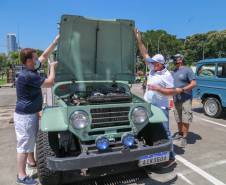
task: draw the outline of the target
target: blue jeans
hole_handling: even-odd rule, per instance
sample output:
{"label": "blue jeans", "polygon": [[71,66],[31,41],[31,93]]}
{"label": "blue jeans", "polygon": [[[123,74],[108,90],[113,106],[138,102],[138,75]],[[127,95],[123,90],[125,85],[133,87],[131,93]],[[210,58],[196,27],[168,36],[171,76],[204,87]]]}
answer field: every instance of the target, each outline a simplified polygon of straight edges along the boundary
{"label": "blue jeans", "polygon": [[[161,108],[163,111],[168,120],[165,122],[163,122],[163,125],[167,133],[168,138],[172,141],[172,137],[169,127],[169,109],[167,108]],[[173,144],[172,145],[170,155],[170,159],[175,159],[175,155],[174,151]]]}
{"label": "blue jeans", "polygon": [[164,124],[163,125],[166,131],[169,138],[171,138],[171,133],[169,127],[169,109],[167,108],[161,108],[167,118],[167,121],[162,123]]}

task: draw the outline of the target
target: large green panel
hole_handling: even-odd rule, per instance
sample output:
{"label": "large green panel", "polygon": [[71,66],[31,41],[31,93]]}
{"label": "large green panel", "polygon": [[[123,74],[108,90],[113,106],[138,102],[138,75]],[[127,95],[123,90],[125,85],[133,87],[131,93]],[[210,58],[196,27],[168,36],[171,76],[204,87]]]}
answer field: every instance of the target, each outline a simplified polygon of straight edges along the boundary
{"label": "large green panel", "polygon": [[97,80],[119,80],[132,82],[134,80],[135,66],[135,41],[133,32],[134,22],[130,20],[118,20],[108,21],[88,19],[80,16],[63,15],[61,20],[60,27],[60,35],[61,35],[58,46],[57,55],[59,63],[56,77],[58,81],[74,80],[78,81]]}
{"label": "large green panel", "polygon": [[48,107],[44,109],[42,113],[41,124],[41,130],[44,131],[64,131],[68,129],[67,109],[68,108],[62,107]]}

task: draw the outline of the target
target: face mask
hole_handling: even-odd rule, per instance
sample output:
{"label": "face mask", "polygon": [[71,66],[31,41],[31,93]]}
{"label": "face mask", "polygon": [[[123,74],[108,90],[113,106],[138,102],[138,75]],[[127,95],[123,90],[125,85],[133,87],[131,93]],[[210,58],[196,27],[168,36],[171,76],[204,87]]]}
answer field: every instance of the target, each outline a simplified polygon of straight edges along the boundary
{"label": "face mask", "polygon": [[37,59],[35,62],[35,67],[34,65],[35,70],[38,70],[41,66],[41,62]]}

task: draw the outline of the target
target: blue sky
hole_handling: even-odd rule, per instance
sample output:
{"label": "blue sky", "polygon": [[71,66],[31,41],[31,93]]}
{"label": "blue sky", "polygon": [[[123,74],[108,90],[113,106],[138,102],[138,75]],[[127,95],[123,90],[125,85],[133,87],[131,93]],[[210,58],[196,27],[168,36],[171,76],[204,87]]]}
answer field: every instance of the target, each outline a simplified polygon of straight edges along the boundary
{"label": "blue sky", "polygon": [[1,19],[0,24],[0,52],[6,51],[6,34],[10,32],[16,33],[20,32],[20,42],[22,47],[30,47],[42,49],[45,49],[57,33],[57,24],[60,20],[61,15],[66,14],[70,14],[79,15],[97,18],[111,19],[118,18],[131,19],[135,20],[137,26],[140,30],[144,31],[148,29],[163,29],[170,33],[175,35],[180,39],[192,34],[206,32],[212,30],[221,30],[226,29],[226,0],[144,0],[64,0],[4,0],[0,0],[0,15]]}

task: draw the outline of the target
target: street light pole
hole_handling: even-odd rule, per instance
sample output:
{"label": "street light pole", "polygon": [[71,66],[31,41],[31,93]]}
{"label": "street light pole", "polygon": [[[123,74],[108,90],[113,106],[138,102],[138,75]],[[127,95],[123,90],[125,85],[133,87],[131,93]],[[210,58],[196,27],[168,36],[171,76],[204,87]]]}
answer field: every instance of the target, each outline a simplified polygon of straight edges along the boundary
{"label": "street light pole", "polygon": [[160,41],[161,37],[165,34],[161,34],[158,39],[158,53],[160,53]]}
{"label": "street light pole", "polygon": [[185,49],[186,41],[187,43],[187,38],[185,38],[183,45],[184,45],[184,49]]}
{"label": "street light pole", "polygon": [[[147,72],[148,67],[145,61],[145,77]],[[149,50],[149,46],[147,41],[147,53],[150,53],[148,52]]]}
{"label": "street light pole", "polygon": [[204,44],[204,43],[203,41],[202,55],[202,58],[204,61],[205,57]]}

